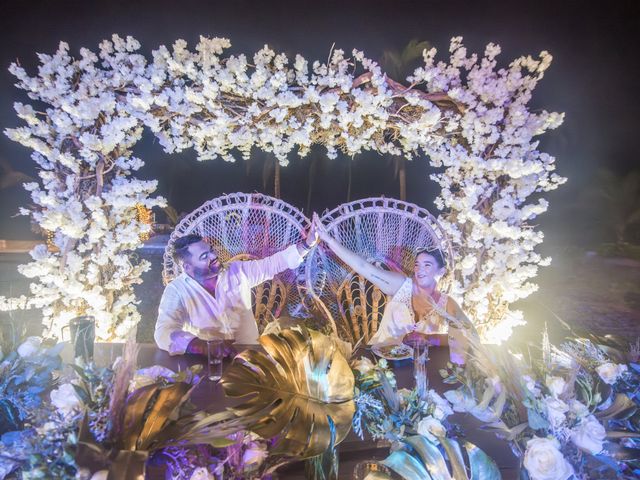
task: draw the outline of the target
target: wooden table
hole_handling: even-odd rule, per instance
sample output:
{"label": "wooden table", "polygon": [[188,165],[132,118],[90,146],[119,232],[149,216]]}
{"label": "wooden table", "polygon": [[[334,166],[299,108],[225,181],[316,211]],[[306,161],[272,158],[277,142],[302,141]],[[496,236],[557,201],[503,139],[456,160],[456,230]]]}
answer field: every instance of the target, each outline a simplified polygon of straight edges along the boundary
{"label": "wooden table", "polygon": [[[506,442],[499,440],[492,434],[479,429],[481,423],[470,415],[454,414],[448,418],[453,423],[459,424],[463,429],[469,441],[484,450],[498,464],[504,480],[517,479],[518,462]],[[339,471],[339,479],[351,479],[354,466],[360,461],[372,459],[383,460],[388,454],[388,448],[376,446],[374,442],[360,440],[352,431],[339,447],[340,466]],[[195,364],[204,364],[207,360],[194,355],[172,356],[159,349],[153,344],[141,344],[138,359],[138,368],[160,365],[175,371],[184,370]],[[204,410],[212,413],[222,411],[227,407],[241,403],[245,399],[231,399],[226,397],[219,383],[204,379],[194,392],[191,398],[192,403]],[[428,372],[429,386],[441,393],[453,387],[444,384],[438,372],[448,362],[448,349],[443,347],[432,347],[429,353]],[[98,365],[105,366],[110,365],[122,352],[122,344],[112,343],[98,343],[95,347],[95,360]],[[399,362],[391,362],[396,376],[398,388],[412,388],[414,384],[412,365],[412,361],[407,360]],[[287,467],[281,471],[280,478],[287,479],[304,479],[304,467],[298,463]],[[71,350],[69,346],[62,354],[66,362],[71,360]],[[238,350],[247,348],[239,345]],[[154,474],[151,478],[159,478]]]}

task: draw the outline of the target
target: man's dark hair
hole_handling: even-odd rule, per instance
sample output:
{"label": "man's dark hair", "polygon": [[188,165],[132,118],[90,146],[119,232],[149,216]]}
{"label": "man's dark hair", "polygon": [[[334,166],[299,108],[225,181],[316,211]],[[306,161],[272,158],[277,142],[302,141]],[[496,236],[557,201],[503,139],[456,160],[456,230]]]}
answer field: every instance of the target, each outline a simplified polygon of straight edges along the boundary
{"label": "man's dark hair", "polygon": [[189,246],[193,244],[203,240],[201,236],[197,234],[189,234],[176,239],[173,246],[173,256],[176,261],[182,261],[191,255],[188,250]]}
{"label": "man's dark hair", "polygon": [[432,248],[430,249],[423,247],[416,249],[416,259],[420,254],[425,253],[433,257],[440,268],[446,267],[446,261],[443,252],[438,248]]}

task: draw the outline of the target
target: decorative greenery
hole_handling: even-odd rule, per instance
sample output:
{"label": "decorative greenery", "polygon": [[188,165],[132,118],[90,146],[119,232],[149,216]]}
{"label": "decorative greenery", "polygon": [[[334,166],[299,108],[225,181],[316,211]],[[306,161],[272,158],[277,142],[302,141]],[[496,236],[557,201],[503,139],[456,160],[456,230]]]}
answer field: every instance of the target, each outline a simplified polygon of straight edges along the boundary
{"label": "decorative greenery", "polygon": [[[502,478],[495,462],[476,446],[466,441],[460,443],[443,435],[437,436],[436,441],[431,441],[423,436],[418,435],[406,438],[382,463],[406,480],[422,480],[426,479],[441,480],[467,480],[471,479],[498,480]],[[371,480],[393,479],[392,477],[383,473],[378,473]],[[468,469],[465,460],[465,456],[468,460]],[[462,454],[464,448],[466,456]]]}
{"label": "decorative greenery", "polygon": [[42,405],[42,398],[44,393],[55,384],[54,372],[60,368],[62,364],[60,353],[63,345],[42,345],[39,337],[30,337],[15,350],[8,353],[0,362],[0,435],[10,431],[21,430]]}
{"label": "decorative greenery", "polygon": [[363,439],[365,430],[371,435],[374,440],[385,439],[391,442],[400,441],[411,435],[415,435],[423,424],[425,429],[446,429],[450,426],[446,421],[447,416],[453,413],[449,403],[433,390],[429,390],[426,400],[420,398],[417,388],[410,390],[397,388],[395,376],[385,359],[381,359],[374,365],[368,358],[364,357],[354,362],[356,377],[356,410],[353,420],[354,431]]}
{"label": "decorative greenery", "polygon": [[[541,348],[530,347],[519,353],[513,353],[476,344],[472,354],[473,360],[465,369],[457,368],[442,372],[448,383],[463,383],[459,389],[444,393],[456,411],[467,412],[486,423],[485,427],[510,444],[514,452],[523,462],[523,475],[534,480],[553,478],[564,480],[571,478],[634,478],[638,474],[640,426],[640,414],[637,393],[640,383],[636,374],[627,374],[632,370],[637,373],[637,363],[621,364],[613,363],[606,353],[615,351],[584,339],[569,339],[559,349],[550,344],[545,334]],[[637,362],[637,345],[635,356]]]}
{"label": "decorative greenery", "polygon": [[346,359],[333,339],[312,330],[301,328],[261,336],[259,340],[266,353],[255,350],[246,350],[238,355],[222,377],[222,384],[227,396],[236,397],[254,396],[242,404],[231,409],[235,416],[240,419],[247,429],[267,439],[278,438],[271,452],[302,458],[312,457],[321,454],[331,446],[339,444],[349,432],[354,411],[354,379]]}
{"label": "decorative greenery", "polygon": [[[458,442],[454,438],[458,432],[456,426],[448,424],[447,418],[453,411],[448,401],[439,396],[435,391],[429,390],[426,400],[420,399],[417,388],[398,390],[393,372],[389,368],[388,363],[383,358],[375,364],[365,357],[353,363],[356,370],[356,413],[353,420],[355,432],[363,439],[363,424],[374,440],[383,439],[390,441],[392,453],[381,463],[405,479],[414,480],[431,478],[441,480],[477,478],[486,479],[501,479],[500,474],[496,465],[483,451],[466,441]],[[461,448],[465,449],[472,477],[468,476]],[[393,477],[378,471],[371,479],[389,479]]]}

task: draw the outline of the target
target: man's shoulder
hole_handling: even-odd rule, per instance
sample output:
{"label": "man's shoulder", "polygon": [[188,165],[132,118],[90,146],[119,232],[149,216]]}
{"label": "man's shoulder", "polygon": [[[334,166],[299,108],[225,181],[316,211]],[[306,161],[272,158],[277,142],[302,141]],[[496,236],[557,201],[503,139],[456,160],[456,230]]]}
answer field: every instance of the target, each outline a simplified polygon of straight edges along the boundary
{"label": "man's shoulder", "polygon": [[184,273],[179,275],[167,283],[165,287],[164,292],[174,292],[178,293],[182,291],[186,281],[188,277]]}

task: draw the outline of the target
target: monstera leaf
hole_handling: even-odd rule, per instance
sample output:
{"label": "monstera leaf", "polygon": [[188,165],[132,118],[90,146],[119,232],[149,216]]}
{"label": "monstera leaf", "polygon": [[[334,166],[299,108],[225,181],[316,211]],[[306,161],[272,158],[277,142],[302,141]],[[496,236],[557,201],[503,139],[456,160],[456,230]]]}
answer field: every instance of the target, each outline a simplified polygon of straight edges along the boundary
{"label": "monstera leaf", "polygon": [[[476,446],[468,442],[463,442],[462,446],[466,452],[469,464],[466,469],[461,446],[457,441],[443,436],[438,438],[440,444],[445,453],[446,457],[438,446],[425,437],[418,435],[406,439],[399,450],[393,452],[381,463],[405,480],[465,480],[469,479],[500,480],[501,476],[495,462]],[[384,473],[376,472],[365,477],[365,480],[391,480],[391,476]]]}
{"label": "monstera leaf", "polygon": [[239,406],[231,409],[237,418],[242,419],[246,428],[267,439],[278,438],[271,453],[306,458],[321,454],[332,445],[340,443],[349,432],[354,411],[354,377],[349,365],[332,339],[315,331],[303,328],[298,330],[285,330],[276,334],[262,335],[260,342],[266,353],[255,350],[247,350],[238,355],[222,377],[222,384],[227,396],[234,397],[254,396]]}
{"label": "monstera leaf", "polygon": [[[173,438],[184,432],[185,439],[181,439],[183,445],[190,445],[188,434],[193,433],[189,430],[183,432],[180,428],[183,423],[187,424],[193,419],[191,415],[181,416],[181,407],[189,398],[197,383],[176,382],[168,385],[156,383],[139,388],[127,396],[121,414],[123,418],[123,430],[117,438],[112,439],[112,445],[101,444],[94,438],[88,426],[88,412],[81,423],[78,435],[78,446],[75,457],[78,465],[91,471],[108,470],[108,479],[135,480],[144,477],[145,465],[150,453],[157,449],[174,445]],[[219,444],[224,431],[210,430],[198,437],[199,443]]]}

